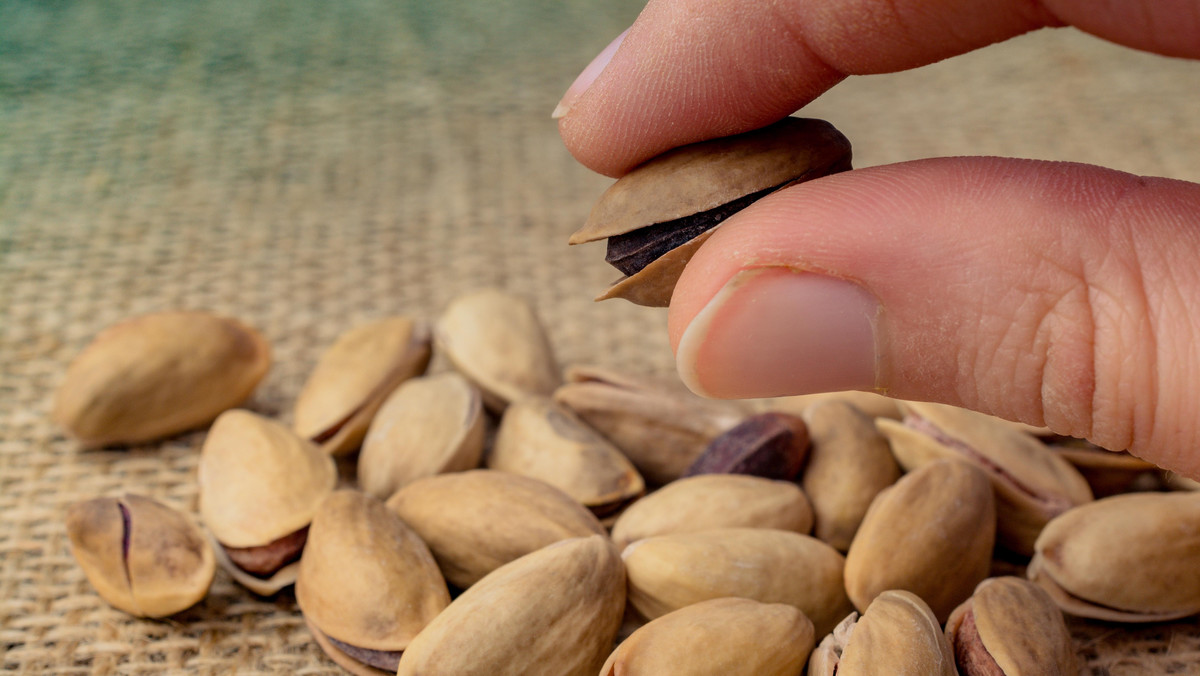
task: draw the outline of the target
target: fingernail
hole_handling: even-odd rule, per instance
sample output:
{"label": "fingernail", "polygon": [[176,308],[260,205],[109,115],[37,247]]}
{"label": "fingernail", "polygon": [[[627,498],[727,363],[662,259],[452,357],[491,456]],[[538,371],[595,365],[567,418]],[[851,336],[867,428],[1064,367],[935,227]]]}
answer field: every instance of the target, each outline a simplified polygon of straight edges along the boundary
{"label": "fingernail", "polygon": [[574,104],[595,80],[608,64],[620,45],[628,31],[628,29],[619,35],[590,62],[571,85],[556,106],[552,114],[552,119],[558,119],[566,115]]}
{"label": "fingernail", "polygon": [[676,356],[680,376],[691,389],[706,396],[729,398],[764,397],[870,388],[875,387],[876,361],[875,326],[880,309],[878,301],[863,288],[849,281],[807,272],[775,267],[742,271],[733,277],[694,318],[681,337]]}

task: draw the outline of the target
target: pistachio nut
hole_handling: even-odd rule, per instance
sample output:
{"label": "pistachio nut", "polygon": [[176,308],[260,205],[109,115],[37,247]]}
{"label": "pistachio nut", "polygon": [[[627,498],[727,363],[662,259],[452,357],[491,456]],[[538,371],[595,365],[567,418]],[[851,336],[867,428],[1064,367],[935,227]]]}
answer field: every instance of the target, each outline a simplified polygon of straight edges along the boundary
{"label": "pistachio nut", "polygon": [[817,393],[752,400],[752,407],[755,412],[768,412],[773,411],[791,414],[807,418],[809,409],[829,401],[841,401],[853,406],[871,419],[882,417],[898,420],[904,418],[900,408],[900,401],[874,392],[858,391],[842,391],[827,393]]}
{"label": "pistachio nut", "polygon": [[1075,467],[1088,483],[1094,496],[1098,498],[1126,492],[1141,478],[1156,471],[1158,466],[1125,452],[1113,452],[1083,441],[1067,443],[1051,443],[1046,446]]}
{"label": "pistachio nut", "polygon": [[485,289],[457,297],[446,308],[435,325],[436,344],[457,370],[481,390],[484,405],[493,412],[501,413],[510,402],[531,395],[550,396],[560,384],[560,374],[552,348],[543,326],[532,306],[523,298],[498,289]]}
{"label": "pistachio nut", "polygon": [[625,574],[619,557],[605,536],[594,535],[557,542],[503,565],[462,593],[409,644],[400,661],[397,673],[401,676],[424,674],[453,674],[457,676],[595,676],[609,653],[621,622],[625,599]]}
{"label": "pistachio nut", "polygon": [[294,406],[293,427],[298,434],[319,444],[333,456],[348,453],[359,447],[371,421],[387,396],[405,380],[424,373],[431,358],[431,330],[427,323],[405,317],[390,317],[353,328],[339,337],[323,354],[301,390]]}
{"label": "pistachio nut", "polygon": [[926,603],[915,594],[901,590],[888,590],[875,597],[860,618],[855,612],[845,618],[820,644],[813,652],[807,672],[808,676],[933,676],[958,676],[951,647],[938,621]]}
{"label": "pistachio nut", "polygon": [[627,276],[599,298],[622,297],[640,305],[667,306],[677,278],[699,244],[726,218],[771,192],[787,186],[850,168],[851,150],[848,140],[826,121],[788,117],[772,125],[751,132],[676,148],[648,161],[619,179],[600,197],[583,227],[570,237],[570,245],[608,238],[607,261]]}
{"label": "pistachio nut", "polygon": [[1180,491],[1200,491],[1200,481],[1172,472],[1166,472],[1163,481],[1168,489]]}
{"label": "pistachio nut", "polygon": [[806,424],[800,417],[779,413],[764,413],[751,416],[713,440],[699,457],[684,471],[684,476],[717,473],[745,474],[767,478],[790,480],[796,477],[808,453],[809,437]]}
{"label": "pistachio nut", "polygon": [[464,471],[479,466],[483,454],[486,422],[478,389],[457,373],[449,372],[436,375],[414,378],[404,383],[389,395],[371,423],[358,460],[357,473],[359,484],[365,492],[385,500],[406,484],[420,478],[446,472]]}
{"label": "pistachio nut", "polygon": [[564,384],[554,392],[554,400],[570,409],[622,451],[649,483],[663,485],[680,477],[687,468],[704,450],[713,439],[739,423],[747,416],[744,409],[733,402],[707,399],[697,396],[678,383],[657,382],[613,370],[590,366],[575,366],[567,369]]}
{"label": "pistachio nut", "polygon": [[260,595],[271,595],[295,581],[299,557],[306,541],[308,527],[321,501],[333,490],[338,476],[332,457],[282,424],[242,409],[226,411],[214,422],[203,445],[198,466],[200,513],[213,542],[218,562],[238,582]]}
{"label": "pistachio nut", "polygon": [[959,672],[963,676],[1077,676],[1079,668],[1071,637],[1061,612],[1046,592],[1030,582],[1017,577],[998,577],[984,580],[976,589],[973,596],[953,611],[946,624],[946,634],[952,646]]}
{"label": "pistachio nut", "polygon": [[1027,572],[1029,579],[1044,588],[1063,611],[1078,616],[1116,622],[1152,622],[1170,620],[1200,613],[1200,580],[1194,573],[1200,565],[1200,494],[1188,492],[1167,493],[1135,493],[1113,496],[1071,509],[1050,522],[1039,537]]}
{"label": "pistachio nut", "polygon": [[644,481],[632,464],[609,442],[564,407],[545,397],[529,397],[512,403],[504,413],[491,450],[484,459],[488,468],[519,474],[543,481],[560,489],[590,509],[600,518],[613,516],[644,492]]}
{"label": "pistachio nut", "polygon": [[906,415],[903,424],[883,418],[875,422],[889,440],[894,454],[902,467],[910,470],[937,459],[956,458],[968,461],[985,471],[991,479],[997,502],[997,539],[999,544],[1019,554],[1030,555],[1038,533],[1050,519],[1072,507],[1090,501],[1093,496],[1085,479],[1070,463],[1055,454],[1036,438],[1016,429],[1006,421],[962,408],[930,403],[903,402]]}
{"label": "pistachio nut", "polygon": [[847,551],[872,501],[879,492],[891,485],[900,477],[900,471],[886,439],[876,428],[872,419],[847,400],[830,399],[812,406],[805,413],[811,444],[806,465],[802,470],[801,484],[812,506],[814,515],[814,535],[842,552]]}
{"label": "pistachio nut", "polygon": [[296,599],[308,625],[326,653],[340,665],[358,674],[377,674],[361,665],[394,674],[400,654],[429,622],[450,604],[449,590],[426,544],[403,520],[380,501],[359,491],[339,490],[327,496],[314,516],[296,584]]}
{"label": "pistachio nut", "polygon": [[795,483],[737,474],[705,474],[685,478],[672,482],[630,505],[614,522],[611,536],[618,549],[623,549],[633,541],[659,535],[734,527],[770,528],[805,533],[811,530],[813,519],[812,510],[804,493]]}
{"label": "pistachio nut", "polygon": [[156,313],[129,319],[105,329],[72,361],[55,396],[52,418],[84,447],[143,443],[203,426],[223,412],[247,399],[270,367],[270,345],[257,331],[233,319],[198,311]]}
{"label": "pistachio nut", "polygon": [[562,491],[541,481],[512,473],[481,469],[426,477],[406,485],[387,501],[387,506],[398,514],[428,545],[447,581],[460,588],[467,588],[500,566],[560,540],[605,533],[604,528],[592,513]]}
{"label": "pistachio nut", "polygon": [[181,512],[147,497],[127,494],[119,498],[97,498],[70,504],[66,514],[66,529],[72,552],[89,581],[103,599],[118,609],[136,616],[158,618],[171,615],[191,607],[206,596],[215,574],[214,555],[196,524]]}
{"label": "pistachio nut", "polygon": [[646,538],[632,543],[622,551],[629,582],[629,602],[644,618],[653,619],[688,605],[709,599],[730,596],[754,599],[766,603],[787,603],[800,609],[813,622],[817,635],[828,633],[836,622],[852,610],[843,585],[844,557],[826,544],[807,535],[775,529],[727,528],[687,533],[677,533]]}
{"label": "pistachio nut", "polygon": [[664,674],[686,674],[694,676],[743,674],[757,676],[794,676],[800,673],[814,645],[813,623],[796,607],[785,604],[767,604],[744,598],[719,598],[693,604],[659,617],[635,631],[613,651],[600,671],[600,676],[660,676]]}
{"label": "pistachio nut", "polygon": [[971,595],[976,585],[988,575],[993,551],[996,518],[994,497],[987,476],[973,465],[961,461],[948,460],[931,463],[911,472],[876,496],[863,520],[846,556],[845,576],[846,590],[855,607],[862,611],[883,591],[899,589],[913,592],[928,604],[941,623],[958,604]]}

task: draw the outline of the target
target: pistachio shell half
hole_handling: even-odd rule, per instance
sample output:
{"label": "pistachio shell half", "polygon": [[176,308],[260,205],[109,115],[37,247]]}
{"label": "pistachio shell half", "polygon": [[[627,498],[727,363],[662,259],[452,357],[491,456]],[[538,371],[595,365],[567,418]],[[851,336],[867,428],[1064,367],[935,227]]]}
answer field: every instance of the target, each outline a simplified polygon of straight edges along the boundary
{"label": "pistachio shell half", "polygon": [[976,589],[974,594],[951,614],[946,624],[946,634],[952,645],[960,674],[969,676],[1077,676],[1079,668],[1071,637],[1061,612],[1046,592],[1030,582],[1016,577],[998,577],[984,580]]}
{"label": "pistachio shell half", "polygon": [[103,599],[118,609],[139,617],[164,617],[185,610],[205,597],[216,572],[213,554],[196,524],[182,513],[147,497],[127,494],[120,498],[97,498],[72,504],[66,511],[66,528],[72,552],[91,584]]}
{"label": "pistachio shell half", "polygon": [[807,672],[808,676],[887,676],[958,676],[951,647],[932,611],[921,598],[907,591],[889,589],[875,597],[862,616],[850,615],[827,636],[813,653]]}
{"label": "pistachio shell half", "polygon": [[353,451],[359,447],[372,419],[387,396],[405,380],[424,373],[431,358],[431,331],[427,323],[405,317],[390,317],[357,327],[341,335],[322,356],[303,387],[295,403],[293,427],[298,434],[319,444],[330,454],[339,455]]}
{"label": "pistachio shell half", "polygon": [[595,676],[610,650],[621,621],[625,598],[625,574],[618,555],[604,536],[596,535],[557,542],[513,561],[493,571],[459,596],[410,643],[399,662],[398,675],[451,674],[458,676]]}
{"label": "pistachio shell half", "polygon": [[478,389],[457,373],[443,373],[437,375],[414,378],[404,383],[389,396],[372,421],[358,460],[357,473],[360,486],[368,493],[385,500],[406,484],[423,477],[446,472],[464,471],[478,466],[483,454],[486,423]]}
{"label": "pistachio shell half", "polygon": [[387,501],[387,506],[398,514],[427,543],[447,580],[458,588],[467,588],[500,566],[560,540],[606,533],[593,514],[565,493],[541,481],[512,473],[489,470],[473,470],[427,477],[406,485]]}
{"label": "pistachio shell half", "polygon": [[235,320],[203,312],[165,312],[129,319],[103,330],[72,362],[56,394],[52,418],[85,447],[143,443],[206,425],[223,411],[236,406],[249,397],[270,366],[270,345],[257,331]]}
{"label": "pistachio shell half", "polygon": [[799,674],[813,647],[814,639],[813,625],[799,609],[786,604],[766,604],[743,598],[719,598],[690,605],[657,618],[635,631],[613,651],[600,672],[600,676],[660,676],[664,674],[687,674],[691,676],[728,676],[734,674],[761,676],[793,676]]}

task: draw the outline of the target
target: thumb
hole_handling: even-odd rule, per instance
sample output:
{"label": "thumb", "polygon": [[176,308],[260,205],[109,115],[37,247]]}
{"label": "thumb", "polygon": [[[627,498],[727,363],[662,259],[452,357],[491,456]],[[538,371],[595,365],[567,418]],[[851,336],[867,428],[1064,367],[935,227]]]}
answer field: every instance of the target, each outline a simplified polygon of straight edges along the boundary
{"label": "thumb", "polygon": [[853,171],[798,185],[766,198],[728,220],[696,254],[677,283],[668,321],[681,377],[698,392],[718,397],[758,397],[847,389],[878,389],[898,398],[940,401],[1038,425],[1116,450],[1127,449],[1162,466],[1194,476],[1200,475],[1200,244],[1200,185],[1165,179],[1139,177],[1091,166],[993,158],[945,158]]}

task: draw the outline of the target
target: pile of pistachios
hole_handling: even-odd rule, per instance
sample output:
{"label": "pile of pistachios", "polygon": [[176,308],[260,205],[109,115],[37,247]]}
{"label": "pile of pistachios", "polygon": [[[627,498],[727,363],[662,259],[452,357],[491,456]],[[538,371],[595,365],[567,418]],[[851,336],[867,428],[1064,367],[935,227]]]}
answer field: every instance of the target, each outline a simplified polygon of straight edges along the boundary
{"label": "pile of pistachios", "polygon": [[1038,429],[946,406],[849,393],[742,402],[703,400],[676,384],[589,365],[561,370],[534,307],[510,293],[489,289],[454,299],[434,322],[396,316],[353,328],[328,348],[298,394],[289,425],[241,408],[271,363],[268,341],[242,322],[197,311],[142,316],[101,332],[69,368],[55,402],[55,420],[85,447],[137,444],[207,427],[198,464],[199,515],[191,515],[135,494],[92,499],[71,506],[65,518],[73,554],[100,597],[135,616],[165,618],[205,598],[218,567],[254,593],[270,597],[290,585],[313,638],[335,662],[354,674],[611,676],[679,674],[852,676],[856,674],[1077,674],[1079,663],[1062,613],[1114,622],[1160,622],[1200,612],[1200,492],[1172,489],[1153,465]]}

